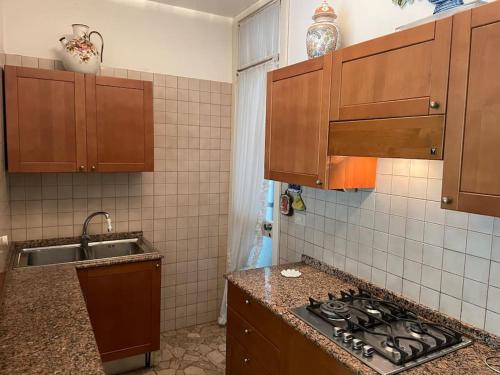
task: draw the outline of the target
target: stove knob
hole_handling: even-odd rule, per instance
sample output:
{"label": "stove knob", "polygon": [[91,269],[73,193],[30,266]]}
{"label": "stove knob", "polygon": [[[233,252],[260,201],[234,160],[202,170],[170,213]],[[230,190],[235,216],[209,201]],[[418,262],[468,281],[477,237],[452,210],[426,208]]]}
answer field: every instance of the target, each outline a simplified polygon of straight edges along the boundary
{"label": "stove knob", "polygon": [[348,332],[344,332],[342,335],[343,339],[343,342],[346,343],[350,343],[353,339],[354,338],[353,335]]}
{"label": "stove knob", "polygon": [[364,357],[371,357],[374,353],[374,348],[372,346],[368,345],[364,345],[362,348],[362,353]]}
{"label": "stove knob", "polygon": [[342,336],[342,335],[345,331],[345,330],[339,327],[334,327],[333,330],[333,335],[334,337],[338,337]]}
{"label": "stove knob", "polygon": [[362,341],[359,339],[353,339],[352,342],[352,348],[355,350],[361,350],[364,345],[363,341]]}

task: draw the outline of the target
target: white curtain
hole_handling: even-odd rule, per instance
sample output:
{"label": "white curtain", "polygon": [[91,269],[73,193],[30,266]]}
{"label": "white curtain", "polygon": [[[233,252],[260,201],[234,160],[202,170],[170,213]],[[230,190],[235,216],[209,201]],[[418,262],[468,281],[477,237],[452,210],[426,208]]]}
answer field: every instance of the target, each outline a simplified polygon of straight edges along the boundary
{"label": "white curtain", "polygon": [[[265,215],[267,188],[264,178],[265,118],[266,114],[266,88],[267,72],[276,68],[279,42],[279,2],[276,2],[241,22],[239,26],[239,67],[243,68],[255,64],[257,65],[239,72],[237,84],[237,96],[232,158],[231,188],[231,204],[228,233],[228,272],[255,267],[262,245],[261,226]],[[219,324],[225,324],[227,320],[227,284],[219,318]],[[269,58],[273,60],[258,64]]]}
{"label": "white curtain", "polygon": [[246,19],[239,23],[239,45],[238,68],[242,68],[259,62],[267,58],[277,55],[279,51],[279,22],[280,4],[278,1],[266,7],[253,16]]}

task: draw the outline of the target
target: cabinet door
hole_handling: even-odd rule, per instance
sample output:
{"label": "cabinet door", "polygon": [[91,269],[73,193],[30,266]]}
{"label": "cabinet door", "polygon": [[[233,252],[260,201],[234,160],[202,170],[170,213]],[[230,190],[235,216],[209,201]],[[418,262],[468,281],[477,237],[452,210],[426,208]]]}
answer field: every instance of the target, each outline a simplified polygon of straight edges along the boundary
{"label": "cabinet door", "polygon": [[328,55],[268,73],[267,90],[266,146],[265,161],[265,178],[272,180],[294,183],[310,186],[316,186],[316,180],[321,185],[326,179],[326,174],[329,102],[331,81],[331,73],[332,55]]}
{"label": "cabinet door", "polygon": [[315,344],[286,323],[283,322],[283,347],[284,359],[282,362],[282,375],[296,375],[311,374],[334,375],[352,375],[353,373],[330,356]]}
{"label": "cabinet door", "polygon": [[78,170],[86,171],[85,101],[85,90],[84,75],[70,72],[6,66],[5,71],[5,89],[8,168],[9,172],[73,172]]}
{"label": "cabinet door", "polygon": [[107,172],[153,171],[153,115],[152,82],[86,75],[87,124],[88,154],[88,162],[92,171]]}
{"label": "cabinet door", "polygon": [[78,274],[90,318],[101,357],[103,361],[109,361],[160,349],[160,289],[161,271],[160,260],[82,269],[78,270]]}
{"label": "cabinet door", "polygon": [[226,375],[277,375],[277,373],[270,373],[262,367],[260,363],[253,358],[244,347],[237,342],[232,336],[228,335],[227,338],[227,352],[226,371]]}
{"label": "cabinet door", "polygon": [[500,140],[500,82],[497,78],[500,73],[500,2],[494,2],[454,16],[454,24],[450,80],[449,107],[447,119],[443,184],[443,208],[490,215],[500,216],[500,179],[498,159]]}
{"label": "cabinet door", "polygon": [[404,117],[442,114],[446,112],[446,105],[452,23],[452,19],[449,18],[392,34],[362,43],[337,51],[333,64],[332,101],[331,121],[374,119],[379,118]]}

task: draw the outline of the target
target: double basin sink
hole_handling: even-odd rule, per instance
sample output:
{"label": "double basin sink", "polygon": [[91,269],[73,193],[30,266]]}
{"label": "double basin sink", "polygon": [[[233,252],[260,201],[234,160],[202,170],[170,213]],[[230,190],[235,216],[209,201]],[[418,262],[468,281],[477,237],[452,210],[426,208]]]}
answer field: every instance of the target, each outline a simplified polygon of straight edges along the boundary
{"label": "double basin sink", "polygon": [[52,246],[31,248],[25,248],[20,251],[17,257],[15,267],[20,267],[37,266],[58,264],[100,259],[142,254],[151,251],[142,238],[132,238],[130,239],[125,239],[94,242],[90,242],[85,249],[79,243]]}

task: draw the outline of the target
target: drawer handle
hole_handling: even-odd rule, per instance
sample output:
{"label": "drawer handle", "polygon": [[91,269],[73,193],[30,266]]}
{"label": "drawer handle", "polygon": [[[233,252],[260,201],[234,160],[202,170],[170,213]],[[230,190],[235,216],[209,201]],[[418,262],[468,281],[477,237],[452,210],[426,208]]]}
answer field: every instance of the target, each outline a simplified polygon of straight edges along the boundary
{"label": "drawer handle", "polygon": [[431,101],[430,104],[430,108],[433,109],[438,109],[440,107],[440,103],[436,101]]}
{"label": "drawer handle", "polygon": [[248,335],[248,333],[249,335],[251,331],[248,329],[244,329],[244,334]]}
{"label": "drawer handle", "polygon": [[249,358],[244,358],[244,363],[247,364],[251,361],[250,360]]}
{"label": "drawer handle", "polygon": [[245,302],[246,305],[250,305],[250,300],[246,299]]}
{"label": "drawer handle", "polygon": [[452,202],[452,198],[444,196],[443,196],[441,200],[442,203],[445,204],[450,204]]}

